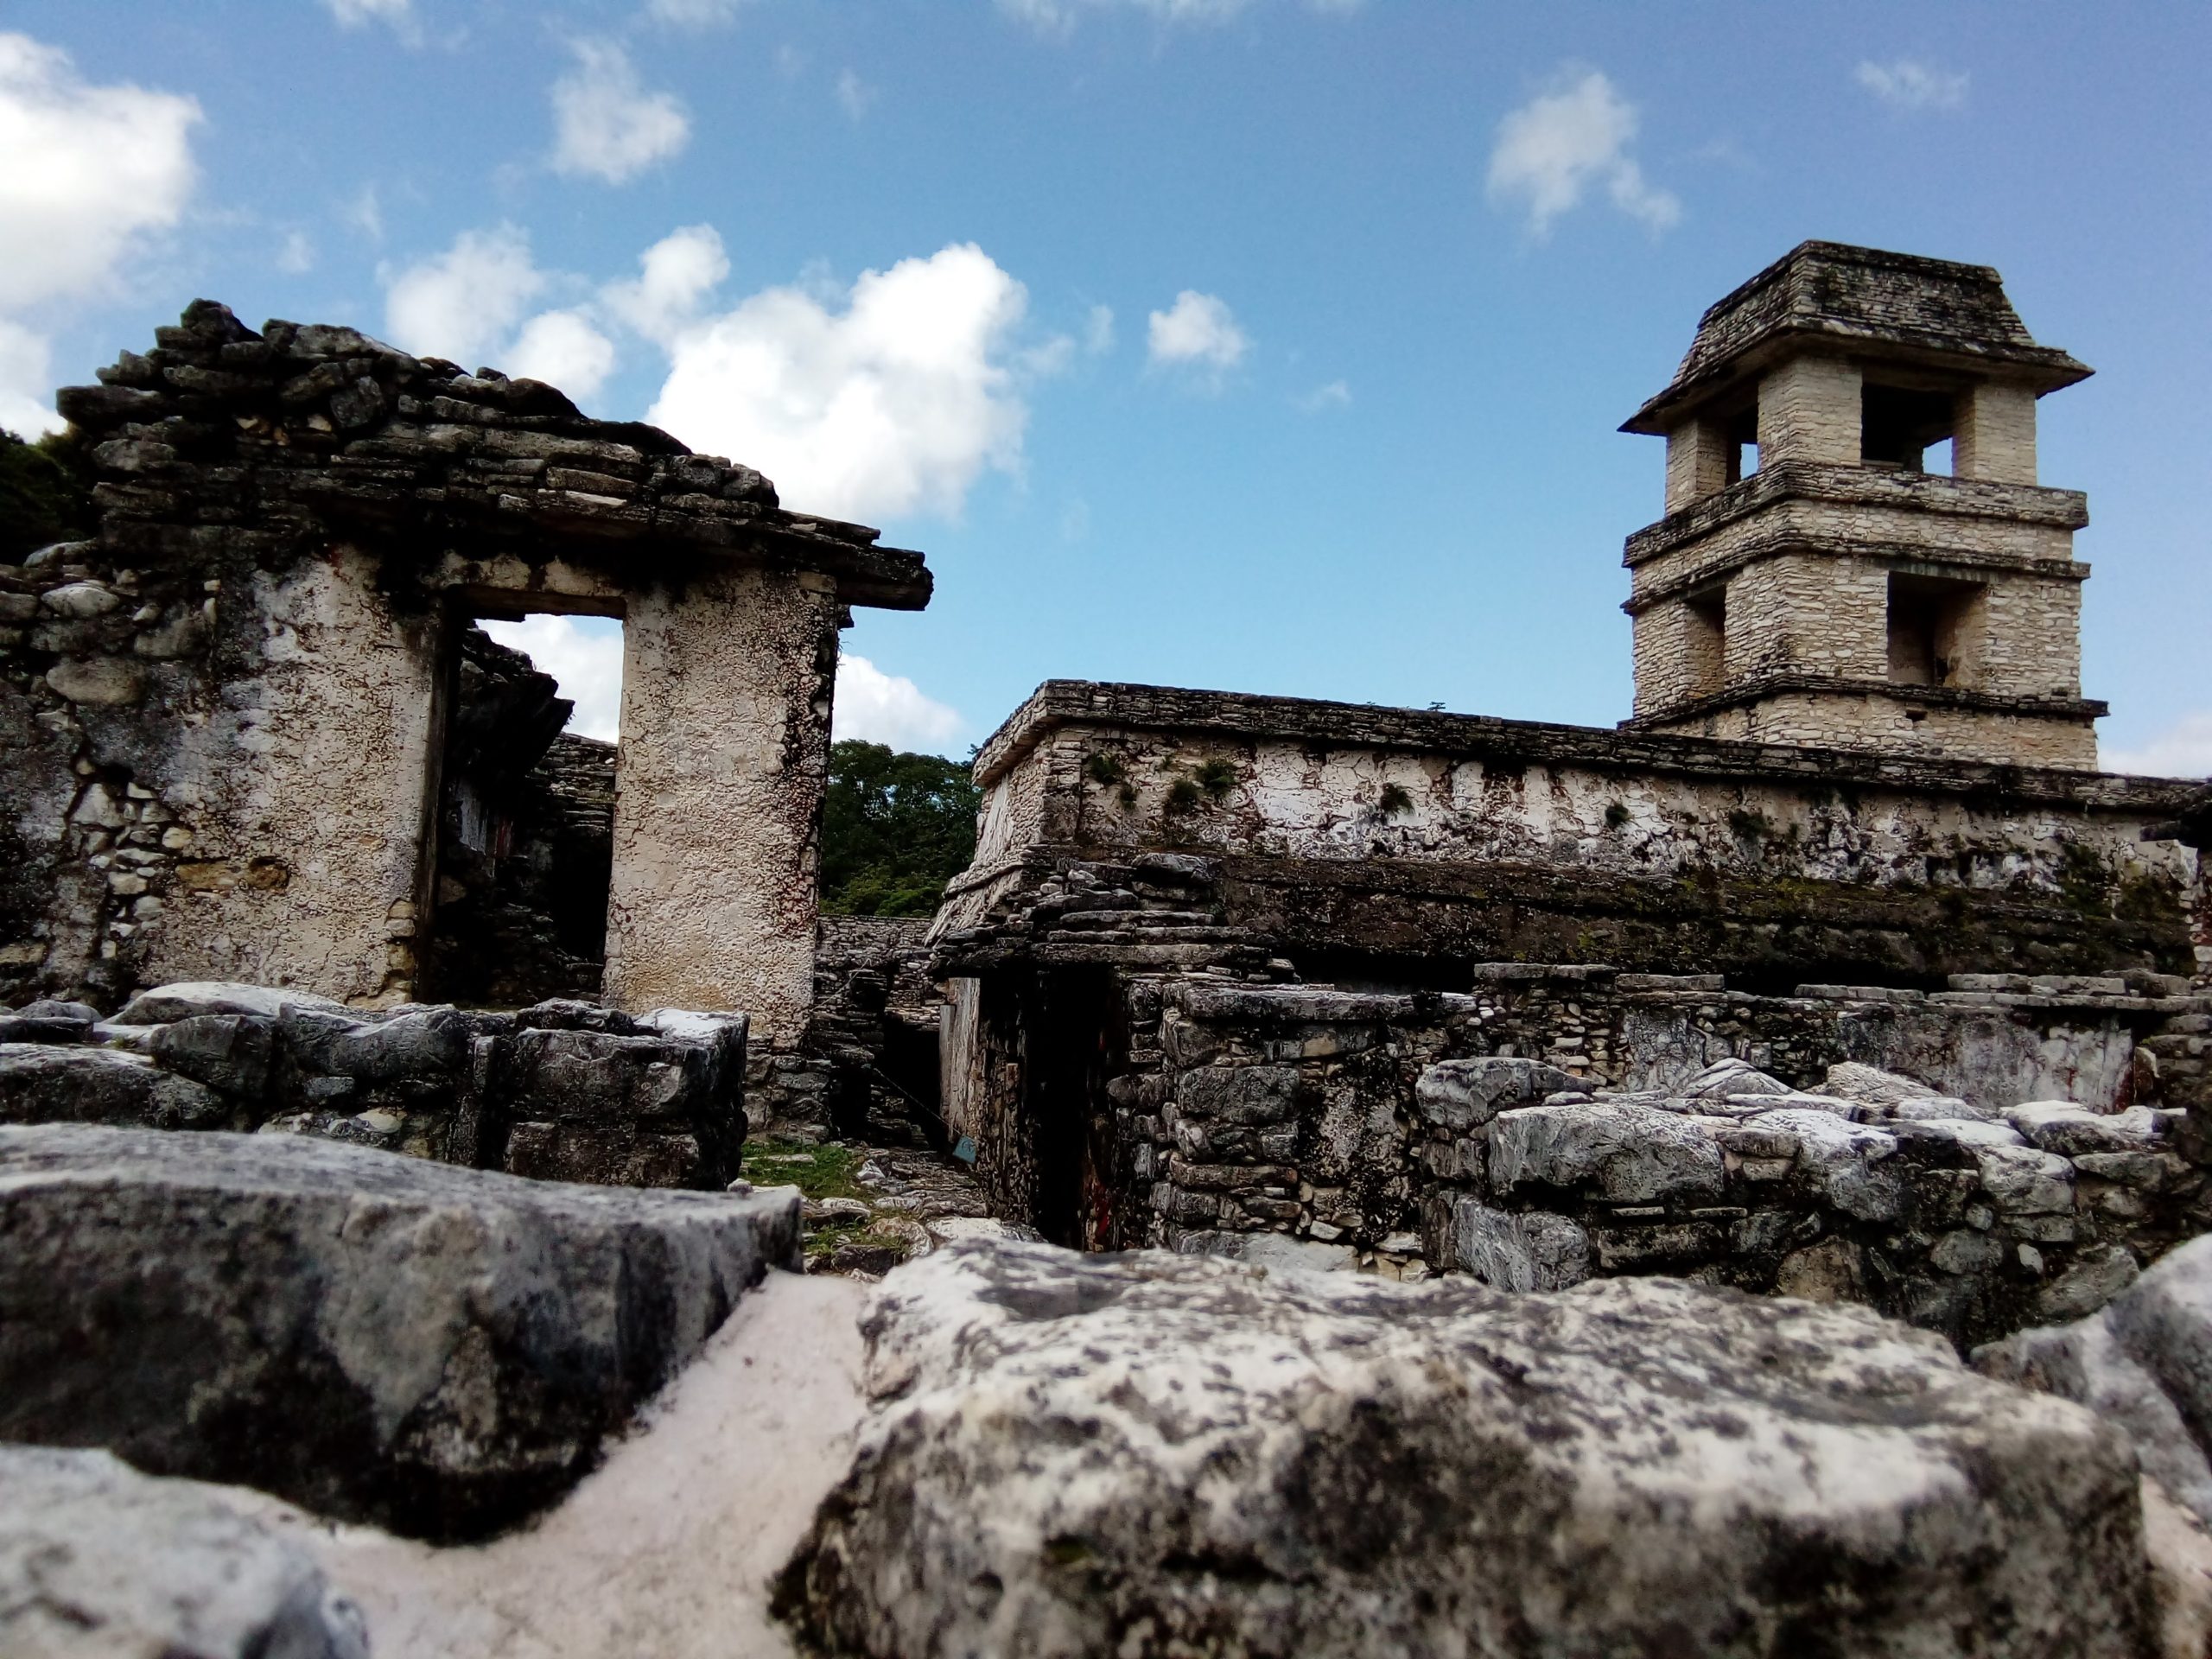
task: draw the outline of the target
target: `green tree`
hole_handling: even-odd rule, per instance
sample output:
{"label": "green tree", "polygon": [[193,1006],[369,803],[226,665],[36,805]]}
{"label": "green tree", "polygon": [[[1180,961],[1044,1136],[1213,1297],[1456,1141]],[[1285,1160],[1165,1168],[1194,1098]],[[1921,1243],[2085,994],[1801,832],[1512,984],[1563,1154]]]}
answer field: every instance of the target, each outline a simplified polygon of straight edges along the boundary
{"label": "green tree", "polygon": [[89,462],[72,431],[49,435],[33,442],[0,429],[0,563],[18,563],[27,554],[55,542],[88,537],[97,531],[97,518],[91,498],[92,475]]}
{"label": "green tree", "polygon": [[832,914],[925,916],[935,911],[947,881],[967,867],[974,853],[980,793],[965,763],[935,755],[894,752],[887,746],[858,741],[833,743],[823,822],[821,868],[822,908]]}

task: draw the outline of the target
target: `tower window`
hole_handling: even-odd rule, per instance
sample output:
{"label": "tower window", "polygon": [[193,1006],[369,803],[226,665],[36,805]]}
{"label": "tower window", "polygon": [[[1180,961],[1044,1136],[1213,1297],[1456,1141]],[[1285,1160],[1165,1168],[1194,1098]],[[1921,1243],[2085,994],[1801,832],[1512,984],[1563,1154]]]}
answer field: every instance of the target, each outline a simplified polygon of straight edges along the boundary
{"label": "tower window", "polygon": [[1755,403],[1723,423],[1723,440],[1726,460],[1726,482],[1732,485],[1756,474],[1758,469],[1758,408]]}
{"label": "tower window", "polygon": [[1691,596],[1685,601],[1685,648],[1688,689],[1691,697],[1701,697],[1719,692],[1726,685],[1726,591],[1725,584]]}
{"label": "tower window", "polygon": [[1894,574],[1890,577],[1888,601],[1888,674],[1892,683],[1937,687],[1972,684],[1983,589],[1980,584],[1952,579]]}
{"label": "tower window", "polygon": [[1955,422],[1955,400],[1951,393],[1882,385],[1869,381],[1862,385],[1862,465],[1875,468],[1916,473],[1932,470],[1929,461],[1939,458],[1940,467],[1948,468]]}

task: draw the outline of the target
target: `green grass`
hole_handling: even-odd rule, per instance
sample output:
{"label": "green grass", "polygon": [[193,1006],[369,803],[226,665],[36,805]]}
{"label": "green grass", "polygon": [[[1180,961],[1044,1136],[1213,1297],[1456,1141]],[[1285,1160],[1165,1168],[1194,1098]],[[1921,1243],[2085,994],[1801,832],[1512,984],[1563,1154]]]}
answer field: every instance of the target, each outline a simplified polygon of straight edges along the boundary
{"label": "green grass", "polygon": [[809,1198],[849,1198],[868,1201],[870,1195],[855,1179],[860,1160],[851,1148],[834,1143],[823,1144],[772,1139],[748,1142],[743,1149],[742,1178],[761,1186],[794,1185]]}

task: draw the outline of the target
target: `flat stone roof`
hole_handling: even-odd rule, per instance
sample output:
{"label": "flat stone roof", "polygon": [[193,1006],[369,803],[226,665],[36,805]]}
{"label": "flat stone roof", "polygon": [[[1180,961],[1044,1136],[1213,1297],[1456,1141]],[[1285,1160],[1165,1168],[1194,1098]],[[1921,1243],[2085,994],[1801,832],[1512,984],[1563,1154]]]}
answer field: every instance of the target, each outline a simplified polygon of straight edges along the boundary
{"label": "flat stone roof", "polygon": [[2195,781],[1740,742],[1287,697],[1118,683],[1052,680],[1043,683],[982,746],[973,768],[978,783],[987,787],[1059,727],[1084,724],[1199,734],[1236,741],[1276,741],[1331,747],[1412,750],[1449,756],[1618,770],[1685,773],[1816,786],[1956,795],[1986,794],[2087,810],[2176,817],[2201,786]]}
{"label": "flat stone roof", "polygon": [[2093,372],[2063,351],[2037,344],[2015,311],[1994,268],[1815,240],[1802,243],[1708,308],[1672,382],[1623,424],[1621,431],[1661,435],[1690,406],[1778,356],[1780,346],[1817,337],[1869,353],[1942,366],[1967,360],[2031,384],[2039,394],[2076,383]]}
{"label": "flat stone roof", "polygon": [[271,321],[257,334],[217,302],[196,300],[145,355],[124,351],[96,385],[63,388],[58,410],[86,435],[99,472],[104,534],[158,553],[173,541],[212,536],[275,556],[365,531],[388,541],[521,542],[549,554],[589,556],[651,582],[688,554],[820,572],[833,577],[844,603],[899,609],[923,609],[933,586],[921,553],[879,546],[877,530],[783,508],[772,483],[754,469],[692,450],[652,425],[589,419],[554,386],[403,353],[349,327]]}

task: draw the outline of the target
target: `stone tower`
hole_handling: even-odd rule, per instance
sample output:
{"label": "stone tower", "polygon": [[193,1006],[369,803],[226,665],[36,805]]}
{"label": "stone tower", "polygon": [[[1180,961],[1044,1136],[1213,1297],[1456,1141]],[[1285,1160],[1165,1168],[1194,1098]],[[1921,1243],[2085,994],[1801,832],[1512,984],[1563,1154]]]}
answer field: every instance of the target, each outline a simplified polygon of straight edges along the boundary
{"label": "stone tower", "polygon": [[[1994,269],[1808,241],[1710,308],[1674,380],[1621,429],[1666,437],[1665,517],[1629,537],[1636,700],[1630,729],[2082,769],[2096,766],[2094,721],[2107,706],[2081,696],[2078,601],[2088,568],[2072,558],[2072,533],[2088,522],[2084,495],[2037,485],[2036,400],[2091,373],[2067,353],[2036,344],[2012,308]],[[1950,470],[1931,469],[1948,443]]]}

